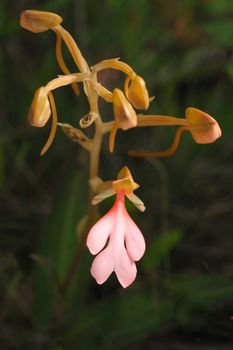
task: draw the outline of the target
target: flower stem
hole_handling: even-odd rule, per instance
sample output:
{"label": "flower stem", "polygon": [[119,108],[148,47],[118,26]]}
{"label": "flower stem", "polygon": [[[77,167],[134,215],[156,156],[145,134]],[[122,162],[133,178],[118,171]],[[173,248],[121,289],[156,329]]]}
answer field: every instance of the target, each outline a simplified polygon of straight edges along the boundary
{"label": "flower stem", "polygon": [[99,113],[98,102],[98,95],[94,89],[96,77],[96,73],[92,73],[91,80],[87,82],[88,86],[88,98],[90,106],[91,111],[97,114],[98,116],[95,120],[95,132],[94,136],[92,140],[92,146],[90,151],[89,186],[88,203],[87,212],[87,216],[85,224],[80,235],[81,239],[74,256],[73,260],[66,276],[60,290],[64,298],[67,291],[73,280],[85,249],[87,235],[97,216],[98,207],[97,205],[93,206],[91,201],[95,193],[91,185],[91,180],[98,177],[99,167],[99,162],[101,146],[104,133],[104,129],[102,121]]}

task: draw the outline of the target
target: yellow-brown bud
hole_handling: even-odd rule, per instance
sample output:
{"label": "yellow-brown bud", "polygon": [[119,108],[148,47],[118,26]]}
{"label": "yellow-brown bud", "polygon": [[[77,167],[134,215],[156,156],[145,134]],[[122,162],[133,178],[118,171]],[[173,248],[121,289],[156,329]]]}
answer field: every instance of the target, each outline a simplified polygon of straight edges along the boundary
{"label": "yellow-brown bud", "polygon": [[116,88],[113,91],[113,108],[115,119],[118,124],[118,127],[124,130],[134,127],[137,125],[137,117],[135,112],[132,106],[127,100],[123,92]]}
{"label": "yellow-brown bud", "polygon": [[146,88],[145,82],[143,78],[137,75],[133,78],[132,78],[129,86],[129,77],[126,79],[125,90],[126,95],[128,99],[136,109],[140,109],[144,110],[148,109],[149,105],[149,97],[148,92]]}
{"label": "yellow-brown bud", "polygon": [[45,87],[40,87],[35,93],[30,109],[28,114],[28,118],[31,125],[37,127],[42,127],[45,125],[49,118],[51,114],[51,110],[49,101]]}
{"label": "yellow-brown bud", "polygon": [[49,30],[49,29],[57,26],[61,23],[63,19],[58,15],[54,13],[50,12],[42,11],[31,10],[27,10],[23,12],[22,12],[20,16],[20,25],[24,28],[34,33],[38,33],[43,32]]}
{"label": "yellow-brown bud", "polygon": [[203,144],[211,143],[221,136],[221,130],[216,120],[206,113],[198,109],[191,107],[190,107],[186,109],[185,114],[189,129],[196,143]]}

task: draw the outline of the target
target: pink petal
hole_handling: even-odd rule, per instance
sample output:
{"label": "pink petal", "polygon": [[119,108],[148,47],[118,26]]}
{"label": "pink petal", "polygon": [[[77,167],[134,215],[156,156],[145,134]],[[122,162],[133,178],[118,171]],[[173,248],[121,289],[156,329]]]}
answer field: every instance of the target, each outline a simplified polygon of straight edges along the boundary
{"label": "pink petal", "polygon": [[118,249],[118,253],[116,257],[115,258],[114,265],[114,269],[117,276],[118,280],[123,287],[125,288],[129,286],[135,279],[136,278],[137,270],[135,263],[133,261],[128,255],[124,246],[121,247],[123,248]]}
{"label": "pink petal", "polygon": [[109,246],[107,248],[97,255],[92,264],[91,270],[91,274],[96,280],[98,284],[101,284],[105,282],[109,277],[113,271],[113,261],[112,252]]}
{"label": "pink petal", "polygon": [[[121,285],[125,288],[129,286],[133,282],[136,277],[137,269],[134,261],[138,260],[143,256],[145,249],[145,242],[142,233],[127,213],[124,203],[124,190],[117,193],[116,202],[110,211],[101,219],[95,224],[88,234],[87,245],[92,254],[98,254],[94,260],[91,269],[91,274],[96,280],[98,284],[104,283],[114,270]],[[107,248],[103,249],[106,243],[109,236],[109,240]]]}
{"label": "pink petal", "polygon": [[128,216],[125,229],[126,230],[125,235],[125,240],[127,251],[129,255],[132,260],[137,261],[141,259],[144,254],[145,250],[145,241],[143,236],[139,228],[138,227],[130,217],[127,212],[127,216]]}
{"label": "pink petal", "polygon": [[111,210],[101,218],[92,228],[89,232],[87,239],[87,246],[92,254],[95,255],[101,251],[104,247],[110,234],[114,220],[112,216],[112,212]]}

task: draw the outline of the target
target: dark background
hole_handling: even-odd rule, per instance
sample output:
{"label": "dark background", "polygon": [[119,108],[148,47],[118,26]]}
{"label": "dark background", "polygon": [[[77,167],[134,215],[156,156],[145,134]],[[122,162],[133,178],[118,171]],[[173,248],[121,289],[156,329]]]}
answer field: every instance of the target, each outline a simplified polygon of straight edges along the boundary
{"label": "dark background", "polygon": [[[12,1],[1,0],[0,5],[0,116],[1,120],[0,139],[0,179],[1,201],[0,224],[1,232],[0,279],[0,349],[70,350],[77,349],[146,349],[150,350],[189,349],[233,349],[233,241],[232,237],[233,185],[233,107],[232,102],[233,62],[232,58],[233,26],[233,6],[230,0],[123,0],[94,1],[88,0]],[[128,289],[122,290],[114,275],[101,287],[91,278],[89,271],[92,258],[86,250],[66,299],[62,300],[58,289],[68,270],[77,245],[76,226],[86,209],[88,157],[78,145],[72,143],[59,129],[53,146],[43,158],[38,155],[49,133],[49,125],[42,129],[29,127],[26,116],[35,90],[61,73],[55,59],[55,38],[52,32],[33,34],[19,27],[19,14],[26,9],[48,10],[59,14],[64,18],[63,25],[73,35],[90,65],[107,58],[120,57],[134,68],[146,81],[150,95],[155,95],[156,99],[150,106],[149,113],[173,115],[183,117],[185,108],[191,106],[204,110],[218,120],[223,132],[222,138],[209,145],[196,145],[188,133],[183,135],[179,149],[172,158],[159,160],[132,159],[125,153],[131,148],[158,150],[167,148],[175,134],[175,128],[147,128],[118,133],[115,154],[110,157],[105,140],[101,157],[100,175],[106,180],[114,177],[121,167],[128,165],[135,179],[141,186],[137,193],[144,201],[147,209],[143,215],[129,205],[130,213],[144,233],[147,244],[146,254],[139,264],[137,280]],[[59,121],[78,125],[78,120],[87,113],[88,109],[84,93],[78,99],[69,87],[55,92]],[[114,71],[106,71],[101,80],[110,88],[117,86],[122,87],[123,75]],[[112,120],[112,109],[102,103],[103,120]],[[103,214],[113,204],[111,199],[99,207]],[[76,70],[68,54],[63,50],[72,72]]]}

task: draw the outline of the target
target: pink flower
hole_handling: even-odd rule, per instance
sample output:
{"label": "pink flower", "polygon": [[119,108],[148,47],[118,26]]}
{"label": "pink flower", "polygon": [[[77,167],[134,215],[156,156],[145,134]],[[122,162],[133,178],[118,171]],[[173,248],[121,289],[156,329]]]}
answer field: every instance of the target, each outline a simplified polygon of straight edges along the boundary
{"label": "pink flower", "polygon": [[88,235],[87,241],[87,245],[90,251],[93,255],[97,255],[92,264],[91,271],[92,276],[96,279],[97,283],[101,284],[105,282],[114,270],[121,285],[125,288],[129,286],[136,278],[137,270],[135,262],[141,259],[145,251],[145,241],[141,232],[129,215],[125,207],[124,201],[125,193],[130,198],[123,188],[122,190],[117,191],[116,200],[112,208],[93,226]]}

